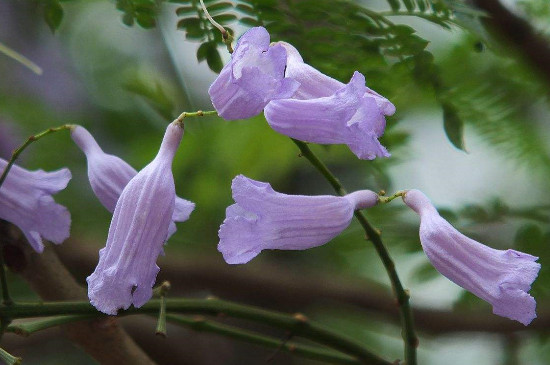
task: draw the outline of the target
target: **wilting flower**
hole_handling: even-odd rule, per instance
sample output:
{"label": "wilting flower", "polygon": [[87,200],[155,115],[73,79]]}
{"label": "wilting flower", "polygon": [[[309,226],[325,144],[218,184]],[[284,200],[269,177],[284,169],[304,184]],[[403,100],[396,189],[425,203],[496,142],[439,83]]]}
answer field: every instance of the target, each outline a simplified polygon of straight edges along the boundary
{"label": "wilting flower", "polygon": [[[43,238],[60,245],[69,236],[71,219],[67,208],[55,202],[52,195],[64,189],[71,178],[71,172],[66,168],[52,172],[46,172],[42,170],[29,171],[14,164],[0,188],[0,218],[12,223],[20,228],[34,250],[40,253],[45,249],[41,239]],[[0,157],[0,176],[8,163]]]}
{"label": "wilting flower", "polygon": [[374,206],[378,203],[378,197],[376,193],[366,190],[356,192],[343,197],[331,196],[315,196],[287,195],[274,191],[270,184],[253,180],[239,174],[232,182],[233,197],[236,203],[228,207],[226,211],[226,218],[220,228],[219,233],[220,240],[218,248],[227,263],[232,264],[242,264],[249,261],[265,249],[303,250],[322,245],[326,243],[339,234],[349,225],[355,209],[362,209]]}
{"label": "wilting flower", "polygon": [[[93,191],[105,208],[113,214],[116,204],[123,190],[131,179],[137,174],[137,171],[126,162],[118,157],[104,152],[90,133],[84,128],[80,126],[74,126],[71,131],[71,137],[81,150],[85,153],[88,165],[88,177]],[[194,209],[195,204],[182,198],[175,197],[175,207],[172,221],[181,222],[188,220],[190,215]],[[175,224],[171,221],[166,240],[177,230]]]}
{"label": "wilting flower", "polygon": [[532,283],[536,279],[541,265],[535,262],[538,258],[531,255],[513,250],[495,250],[463,235],[442,218],[426,196],[418,190],[408,190],[403,198],[404,202],[411,208],[420,215],[420,238],[423,249],[430,261],[439,272],[460,286],[471,292],[480,298],[492,304],[494,313],[520,322],[527,326],[536,316],[536,303],[533,297],[528,294]]}
{"label": "wilting flower", "polygon": [[271,99],[290,98],[298,86],[296,82],[284,76],[287,55],[284,47],[280,45],[270,46],[270,35],[264,27],[256,27],[248,30],[238,41],[231,60],[222,70],[220,74],[208,90],[213,104],[219,115],[227,120],[244,119],[258,115]]}
{"label": "wilting flower", "polygon": [[267,121],[274,130],[293,138],[309,142],[324,144],[346,144],[360,159],[373,159],[377,157],[389,157],[387,150],[379,143],[378,138],[383,135],[386,123],[384,115],[392,115],[395,111],[393,104],[383,97],[365,86],[365,79],[363,75],[356,71],[348,84],[344,84],[323,74],[314,68],[304,63],[298,51],[290,44],[283,42],[279,42],[275,45],[282,45],[287,51],[287,67],[284,75],[296,81],[301,85],[290,99],[274,100],[269,103],[264,110]]}
{"label": "wilting flower", "polygon": [[174,213],[175,199],[175,187],[171,167],[174,156],[183,135],[183,126],[177,122],[173,122],[168,127],[158,153],[154,160],[143,169],[126,185],[116,205],[109,230],[106,247],[100,250],[99,262],[94,272],[87,278],[89,300],[99,310],[108,314],[115,314],[120,307],[126,309],[132,304],[139,308],[152,297],[152,287],[159,269],[155,262],[161,251]]}

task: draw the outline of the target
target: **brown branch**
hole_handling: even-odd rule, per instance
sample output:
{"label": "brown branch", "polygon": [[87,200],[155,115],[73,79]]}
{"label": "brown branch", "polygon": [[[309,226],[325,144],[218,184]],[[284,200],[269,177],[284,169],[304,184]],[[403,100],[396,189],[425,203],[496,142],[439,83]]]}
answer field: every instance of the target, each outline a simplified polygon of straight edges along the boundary
{"label": "brown branch", "polygon": [[[265,307],[287,311],[302,311],[309,305],[321,302],[336,303],[340,306],[345,303],[381,316],[388,320],[399,323],[398,309],[389,289],[376,285],[369,281],[316,272],[292,269],[288,266],[283,269],[278,266],[255,262],[245,265],[233,266],[225,264],[220,255],[213,258],[201,256],[176,256],[168,252],[167,256],[159,258],[160,272],[157,281],[169,280],[172,286],[171,295],[200,292],[214,295],[230,300],[244,301]],[[514,321],[494,315],[487,311],[467,312],[414,308],[413,314],[419,330],[429,334],[465,332],[482,332],[505,333],[526,330],[550,330],[550,314],[544,305],[539,304],[538,318],[526,327]],[[88,245],[80,243],[60,247],[58,251],[61,258],[73,273],[82,280],[92,272],[97,262],[98,250]]]}
{"label": "brown branch", "polygon": [[[4,221],[0,221],[0,238],[6,264],[10,269],[23,277],[43,300],[70,300],[87,299],[86,290],[79,285],[61,262],[52,248],[48,246],[41,255],[34,252],[24,238],[19,230]],[[69,338],[78,344],[101,364],[110,365],[130,364],[145,365],[151,365],[155,364],[135,343],[119,325],[115,318],[104,318],[64,325],[63,327]]]}
{"label": "brown branch", "polygon": [[547,84],[550,85],[550,41],[542,35],[537,33],[528,22],[510,11],[497,0],[472,0],[473,4],[480,9],[486,12],[488,16],[483,21],[484,25],[495,32],[518,51],[518,54],[522,57],[545,78]]}

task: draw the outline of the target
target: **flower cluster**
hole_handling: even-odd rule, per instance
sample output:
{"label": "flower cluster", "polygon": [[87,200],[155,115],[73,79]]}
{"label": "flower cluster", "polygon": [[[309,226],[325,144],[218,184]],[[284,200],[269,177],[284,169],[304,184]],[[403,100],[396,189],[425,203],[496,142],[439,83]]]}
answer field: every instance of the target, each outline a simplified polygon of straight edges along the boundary
{"label": "flower cluster", "polygon": [[[255,27],[245,33],[237,43],[231,62],[226,65],[208,91],[220,116],[228,120],[253,117],[263,110],[270,126],[278,132],[300,140],[325,144],[346,144],[361,160],[388,156],[388,152],[378,141],[385,131],[385,116],[395,113],[393,104],[366,86],[364,76],[356,71],[347,85],[335,80],[305,63],[297,50],[286,42],[270,43],[269,35],[263,27]],[[87,130],[79,126],[72,127],[70,136],[87,157],[89,183],[100,201],[113,215],[105,248],[99,250],[99,264],[87,279],[89,300],[98,310],[113,315],[131,305],[138,307],[150,300],[159,267],[155,264],[164,244],[176,230],[174,222],[187,221],[195,204],[176,196],[171,165],[184,133],[182,120],[176,120],[168,126],[157,155],[140,173],[118,157],[105,153]],[[356,210],[370,208],[380,203],[380,197],[371,190],[362,190],[342,196],[316,196],[288,195],[277,192],[268,184],[239,175],[232,181],[233,204],[226,209],[226,216],[220,228],[218,249],[228,264],[245,264],[264,250],[303,250],[323,245],[337,236],[348,227]],[[464,236],[442,218],[426,196],[418,190],[408,190],[402,194],[405,204],[420,215],[420,242],[429,260],[439,272],[460,286],[492,304],[494,313],[528,325],[535,317],[536,301],[528,293],[541,268],[536,257],[513,250],[496,250]],[[0,188],[0,217],[17,225],[37,252],[43,251],[42,237],[59,244],[69,236],[70,216],[66,208],[55,203],[51,195],[65,188],[72,175],[66,168],[55,172],[29,171],[15,165]],[[0,172],[9,164],[0,158]]]}
{"label": "flower cluster", "polygon": [[264,27],[256,27],[249,30],[239,39],[230,63],[227,64],[208,90],[213,104],[220,116],[227,120],[248,118],[258,114],[265,108],[265,117],[271,127],[278,132],[298,140],[323,144],[346,144],[358,158],[371,160],[377,157],[389,157],[389,153],[378,141],[385,131],[385,116],[395,113],[395,106],[385,98],[365,86],[365,77],[356,71],[349,83],[344,84],[322,73],[304,62],[298,51],[290,43],[278,42],[270,45],[270,36]]}

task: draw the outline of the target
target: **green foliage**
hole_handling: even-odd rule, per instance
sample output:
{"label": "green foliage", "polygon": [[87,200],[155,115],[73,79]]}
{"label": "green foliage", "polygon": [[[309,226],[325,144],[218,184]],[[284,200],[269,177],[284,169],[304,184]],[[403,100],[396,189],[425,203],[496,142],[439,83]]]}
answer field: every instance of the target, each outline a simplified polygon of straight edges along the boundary
{"label": "green foliage", "polygon": [[44,17],[45,21],[50,28],[53,34],[57,30],[61,23],[63,16],[63,9],[58,1],[54,0],[46,2],[44,9]]}
{"label": "green foliage", "polygon": [[156,15],[158,11],[158,3],[154,0],[116,0],[116,5],[117,9],[123,12],[122,21],[126,26],[132,26],[136,23],[143,28],[149,29],[156,27]]}
{"label": "green foliage", "polygon": [[[206,17],[198,0],[172,0],[171,2],[184,4],[176,9],[176,14],[181,18],[177,24],[177,28],[185,32],[187,39],[195,41],[201,42],[201,45],[197,51],[197,58],[199,62],[206,61],[210,69],[218,74],[222,70],[223,63],[217,47],[224,44],[219,30],[213,27]],[[214,0],[203,1],[209,13],[216,22],[223,26],[230,34],[234,34],[232,30],[226,26],[232,23],[238,18],[235,14],[235,8],[233,2]]]}

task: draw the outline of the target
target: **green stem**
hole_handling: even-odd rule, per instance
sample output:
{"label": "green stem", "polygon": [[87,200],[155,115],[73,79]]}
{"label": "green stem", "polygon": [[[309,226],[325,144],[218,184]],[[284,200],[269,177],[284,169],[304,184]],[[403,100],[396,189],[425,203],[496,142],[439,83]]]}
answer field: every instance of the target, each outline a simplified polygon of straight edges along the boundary
{"label": "green stem", "polygon": [[95,314],[87,314],[83,315],[73,315],[59,316],[42,319],[35,321],[16,324],[12,324],[7,327],[6,332],[11,332],[21,336],[27,337],[36,332],[46,329],[69,323],[76,322],[97,317]]}
{"label": "green stem", "polygon": [[[173,313],[215,315],[223,315],[257,322],[293,332],[296,336],[300,336],[327,346],[356,358],[363,364],[384,365],[390,365],[391,363],[381,358],[364,348],[363,344],[308,320],[302,315],[293,316],[250,306],[233,303],[217,299],[181,299],[171,298],[166,300],[166,311]],[[0,315],[7,316],[11,318],[19,318],[79,314],[88,314],[103,315],[87,302],[60,302],[38,303],[16,303],[9,306],[0,305]],[[157,298],[138,308],[132,308],[125,311],[120,311],[118,315],[145,314],[158,313],[160,302]]]}
{"label": "green stem", "polygon": [[196,112],[184,112],[179,115],[176,120],[182,123],[185,118],[194,117],[200,117],[205,116],[216,115],[217,117],[217,111],[204,111],[200,110]]}
{"label": "green stem", "polygon": [[[396,270],[395,265],[381,239],[380,233],[369,223],[362,211],[355,211],[355,216],[363,228],[368,238],[373,244],[388,274],[399,309],[402,328],[402,335],[405,346],[405,360],[407,365],[416,365],[416,349],[418,345],[418,339],[415,333],[412,313],[409,302],[409,295],[408,291],[404,289]],[[318,157],[314,154],[306,143],[293,139],[292,140],[301,151],[301,155],[307,158],[310,163],[321,173],[332,186],[337,193],[342,196],[347,193],[343,186]]]}
{"label": "green stem", "polygon": [[194,330],[214,333],[246,342],[280,350],[296,355],[311,359],[337,364],[342,364],[359,365],[361,362],[353,358],[335,351],[327,350],[318,347],[286,342],[282,344],[280,340],[245,330],[207,320],[201,316],[196,316],[192,318],[170,314],[166,317],[171,322],[189,327]]}
{"label": "green stem", "polygon": [[36,141],[49,134],[63,130],[71,129],[74,125],[63,125],[58,127],[50,128],[35,135],[29,137],[23,144],[13,151],[12,155],[0,178],[0,188],[5,180],[11,168],[20,154],[31,144]]}
{"label": "green stem", "polygon": [[4,265],[3,252],[3,247],[4,246],[0,245],[0,281],[2,289],[2,304],[7,305],[11,305],[13,302],[10,296],[7,281],[6,273]]}
{"label": "green stem", "polygon": [[21,364],[22,359],[18,357],[16,357],[10,354],[6,351],[4,349],[0,348],[0,358],[5,364],[10,365],[17,365]]}
{"label": "green stem", "polygon": [[24,56],[10,48],[1,42],[0,43],[0,53],[2,53],[23,65],[29,69],[36,74],[41,75],[43,71],[40,67],[30,60]]}

